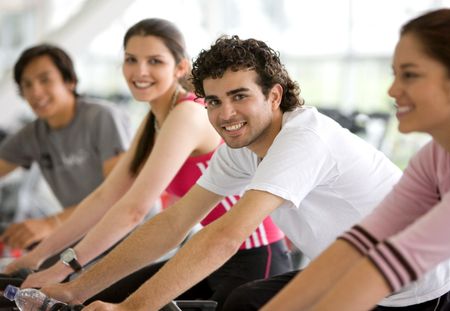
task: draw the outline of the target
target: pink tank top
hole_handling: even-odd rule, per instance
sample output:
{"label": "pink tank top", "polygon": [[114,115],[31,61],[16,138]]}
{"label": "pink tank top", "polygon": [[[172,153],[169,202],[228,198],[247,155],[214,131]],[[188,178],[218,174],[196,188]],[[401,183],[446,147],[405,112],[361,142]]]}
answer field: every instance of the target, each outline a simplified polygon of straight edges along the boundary
{"label": "pink tank top", "polygon": [[[167,188],[165,192],[180,197],[184,196],[195,183],[208,166],[208,162],[212,156],[215,150],[209,153],[197,156],[192,156],[187,159]],[[241,246],[240,249],[249,249],[266,245],[281,240],[284,236],[280,229],[273,223],[270,217],[267,217],[249,237],[245,241]],[[233,196],[225,197],[200,223],[205,226],[217,219],[228,211],[240,198],[237,194]],[[195,101],[204,106],[204,102],[199,99],[192,93],[188,93],[184,97],[179,99],[177,104],[187,101]]]}

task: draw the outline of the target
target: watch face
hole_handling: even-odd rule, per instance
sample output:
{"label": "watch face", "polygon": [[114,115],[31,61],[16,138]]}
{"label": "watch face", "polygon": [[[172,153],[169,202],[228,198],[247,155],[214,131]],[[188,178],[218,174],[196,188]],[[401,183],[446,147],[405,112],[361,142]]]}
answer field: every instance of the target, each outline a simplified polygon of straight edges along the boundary
{"label": "watch face", "polygon": [[75,253],[73,249],[70,248],[61,253],[61,259],[64,263],[68,263],[72,261],[76,257]]}

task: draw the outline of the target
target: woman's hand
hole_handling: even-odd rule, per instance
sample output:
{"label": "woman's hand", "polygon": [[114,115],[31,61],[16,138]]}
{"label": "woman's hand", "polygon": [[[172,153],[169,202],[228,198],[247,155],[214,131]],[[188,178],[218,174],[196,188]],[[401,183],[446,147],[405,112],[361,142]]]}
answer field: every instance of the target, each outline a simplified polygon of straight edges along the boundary
{"label": "woman's hand", "polygon": [[67,277],[69,268],[63,265],[63,264],[59,262],[47,269],[42,271],[30,274],[21,285],[22,288],[27,288],[34,287],[38,288],[54,284],[60,283]]}

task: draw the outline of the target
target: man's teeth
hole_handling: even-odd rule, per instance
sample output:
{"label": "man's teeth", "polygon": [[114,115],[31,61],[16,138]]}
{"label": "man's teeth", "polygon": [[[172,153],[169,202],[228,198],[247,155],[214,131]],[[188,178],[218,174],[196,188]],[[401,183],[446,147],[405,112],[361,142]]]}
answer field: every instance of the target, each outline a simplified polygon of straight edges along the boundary
{"label": "man's teeth", "polygon": [[225,126],[225,129],[228,131],[234,131],[240,129],[242,126],[243,128],[244,122],[241,123],[227,126]]}
{"label": "man's teeth", "polygon": [[151,83],[149,82],[134,82],[135,86],[138,88],[146,88],[151,86]]}
{"label": "man's teeth", "polygon": [[400,113],[405,113],[411,111],[413,109],[412,106],[397,106],[397,111]]}
{"label": "man's teeth", "polygon": [[47,104],[47,102],[41,102],[37,103],[34,105],[36,109],[37,107],[38,109],[46,106]]}

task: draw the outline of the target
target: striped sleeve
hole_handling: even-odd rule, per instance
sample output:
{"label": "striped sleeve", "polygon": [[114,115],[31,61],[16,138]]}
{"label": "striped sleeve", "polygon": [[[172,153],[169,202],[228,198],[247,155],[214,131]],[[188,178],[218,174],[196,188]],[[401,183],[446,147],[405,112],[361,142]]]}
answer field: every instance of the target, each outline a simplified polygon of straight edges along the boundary
{"label": "striped sleeve", "polygon": [[450,213],[450,192],[444,194],[441,201],[430,210],[427,214],[416,220],[417,221],[401,232],[380,243],[375,248],[370,250],[367,257],[372,261],[389,284],[392,290],[396,291],[402,287],[416,280],[424,274],[450,258],[450,236],[448,233],[448,221]]}
{"label": "striped sleeve", "polygon": [[349,243],[355,247],[361,254],[366,255],[369,251],[369,250],[373,248],[378,244],[378,240],[360,225],[356,225],[348,231],[342,234],[338,239],[341,239]]}
{"label": "striped sleeve", "polygon": [[393,292],[397,291],[406,285],[418,279],[418,277],[421,273],[411,265],[405,257],[393,244],[388,241],[379,244],[373,249],[369,251],[368,257],[384,277]]}
{"label": "striped sleeve", "polygon": [[384,277],[388,283],[392,291],[394,292],[400,289],[407,284],[417,279],[419,274],[408,262],[398,249],[393,244],[388,241],[379,242],[378,240],[360,225],[356,225],[348,231],[344,233],[338,238],[349,243],[363,255],[367,256]]}

